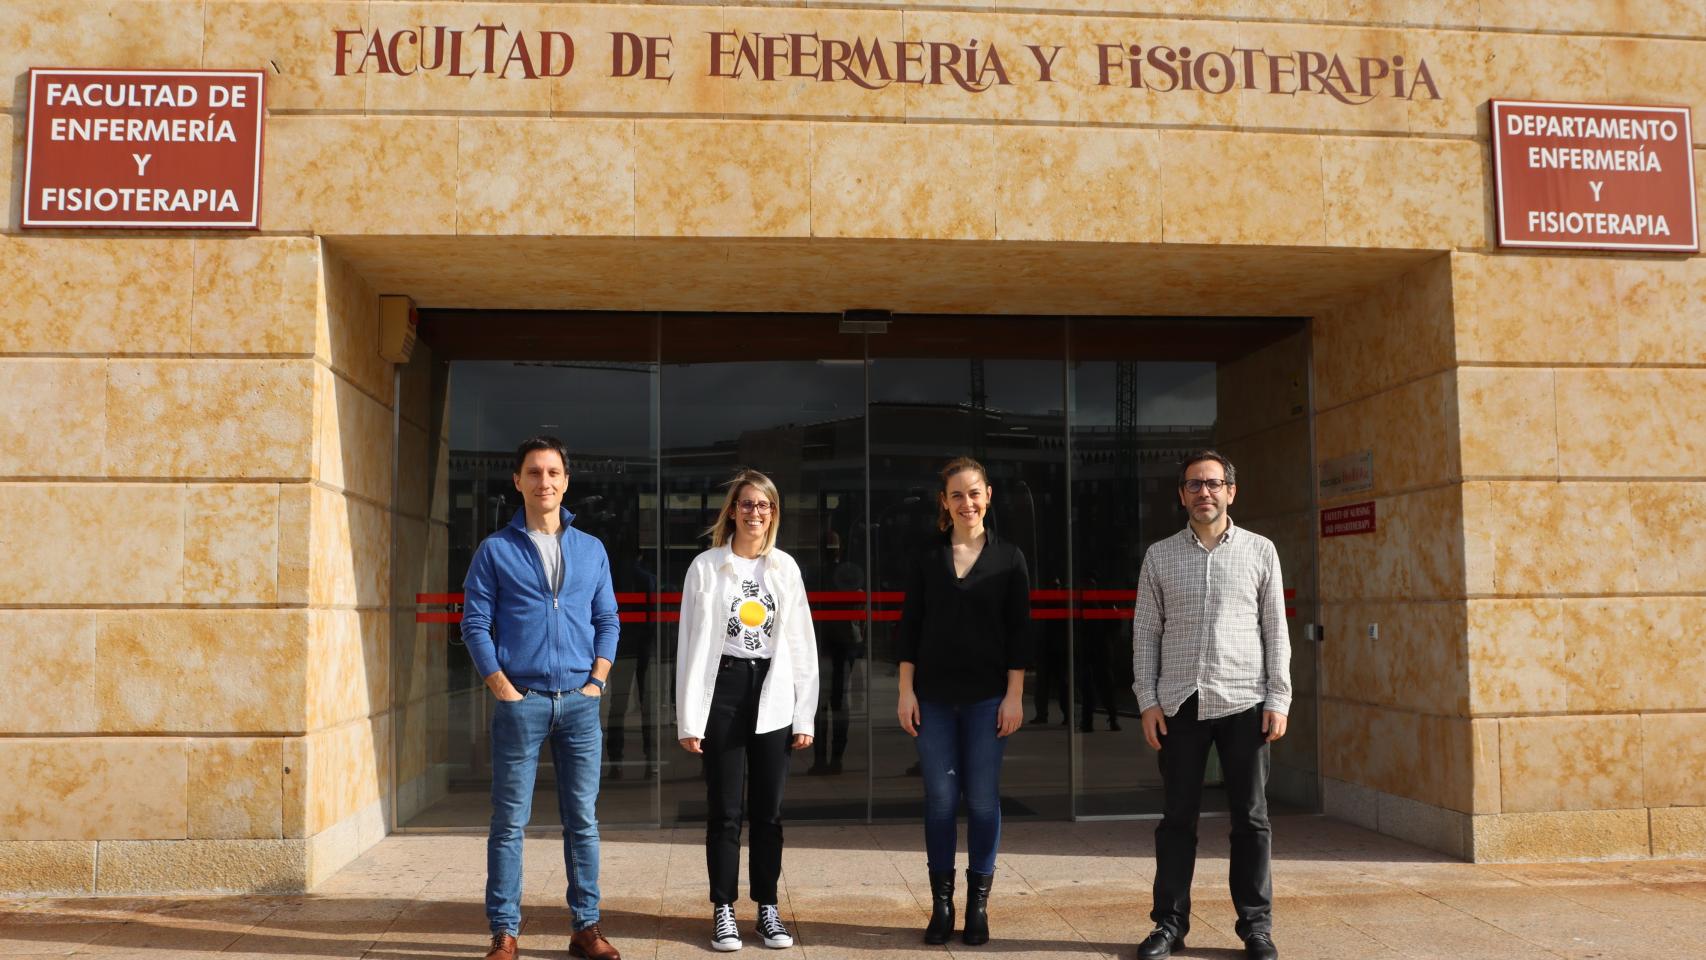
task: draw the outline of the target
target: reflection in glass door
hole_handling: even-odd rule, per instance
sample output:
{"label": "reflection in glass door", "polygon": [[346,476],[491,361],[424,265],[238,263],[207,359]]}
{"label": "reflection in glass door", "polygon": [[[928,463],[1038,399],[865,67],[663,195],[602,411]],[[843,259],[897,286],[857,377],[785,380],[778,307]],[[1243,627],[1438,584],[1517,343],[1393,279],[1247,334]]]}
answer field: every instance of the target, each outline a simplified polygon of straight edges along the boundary
{"label": "reflection in glass door", "polygon": [[[655,579],[656,452],[651,412],[656,366],[644,363],[541,363],[467,362],[454,365],[450,386],[469,400],[451,407],[449,583],[458,590],[479,541],[509,523],[520,504],[512,482],[514,448],[536,434],[554,434],[565,440],[570,451],[570,485],[564,500],[578,527],[603,541],[624,615],[616,663],[609,680],[605,780],[600,799],[601,819],[650,821],[656,818],[655,793],[648,783],[656,774],[658,693],[653,673],[655,639],[643,602]],[[413,822],[417,826],[449,825],[484,816],[490,774],[488,739],[492,703],[453,624],[448,665],[450,749],[449,799]],[[557,810],[547,752],[539,773],[535,818],[549,823]]]}
{"label": "reflection in glass door", "polygon": [[[893,617],[916,556],[942,536],[937,527],[939,468],[950,458],[968,454],[985,464],[992,493],[987,522],[995,534],[1017,544],[1026,556],[1033,587],[1033,627],[1040,652],[1046,634],[1066,626],[1058,599],[1069,580],[1063,322],[1054,318],[916,317],[893,323],[886,333],[869,337],[873,589]],[[871,792],[875,818],[918,818],[921,791],[915,747],[896,721],[898,684],[894,653],[896,618],[873,623],[878,645],[872,660],[873,767]],[[1068,817],[1068,732],[1049,724],[1027,724],[1014,734],[1006,747],[1002,779],[1004,816]],[[1035,670],[1026,687],[1035,688]]]}
{"label": "reflection in glass door", "polygon": [[[663,534],[663,590],[678,603],[682,579],[692,559],[709,544],[705,533],[722,505],[725,482],[740,465],[769,474],[782,494],[777,546],[798,561],[813,609],[822,684],[813,749],[794,753],[787,795],[790,818],[864,820],[869,716],[866,709],[864,527],[866,477],[864,352],[861,336],[841,333],[835,317],[736,317],[712,314],[672,320],[661,367]],[[701,820],[706,812],[700,759],[676,745],[673,705],[667,713],[662,792],[663,820]],[[677,622],[663,624],[664,662],[673,678]]]}
{"label": "reflection in glass door", "polygon": [[[705,801],[698,760],[676,745],[673,695],[681,580],[721,502],[723,481],[741,464],[770,473],[782,492],[780,546],[800,562],[811,597],[822,679],[814,748],[795,754],[787,799],[792,820],[918,820],[922,810],[914,747],[895,722],[894,632],[909,564],[936,533],[936,469],[962,453],[985,462],[995,494],[989,523],[1025,551],[1032,575],[1036,665],[1027,678],[1026,723],[1008,746],[1003,783],[1007,815],[1049,818],[1151,815],[1160,809],[1154,755],[1142,745],[1130,675],[1129,617],[1142,551],[1183,524],[1174,489],[1174,463],[1187,450],[1217,444],[1240,465],[1239,520],[1278,543],[1291,595],[1296,703],[1291,733],[1274,756],[1274,798],[1302,810],[1315,807],[1314,646],[1302,637],[1314,609],[1306,335],[1297,321],[895,316],[885,331],[851,330],[835,315],[442,314],[425,318],[422,338],[448,368],[435,382],[450,398],[442,442],[448,450],[448,551],[421,545],[398,524],[398,563],[419,567],[431,554],[447,594],[424,594],[414,643],[433,650],[393,649],[398,694],[427,705],[399,716],[433,718],[430,736],[397,735],[399,780],[427,766],[399,806],[400,826],[477,828],[488,820],[490,700],[459,641],[455,600],[473,549],[520,505],[510,480],[514,445],[538,432],[560,435],[571,449],[569,504],[577,525],[605,543],[621,608],[622,634],[607,696],[602,821],[663,824],[701,819]],[[548,765],[540,774],[535,823],[556,822]]]}

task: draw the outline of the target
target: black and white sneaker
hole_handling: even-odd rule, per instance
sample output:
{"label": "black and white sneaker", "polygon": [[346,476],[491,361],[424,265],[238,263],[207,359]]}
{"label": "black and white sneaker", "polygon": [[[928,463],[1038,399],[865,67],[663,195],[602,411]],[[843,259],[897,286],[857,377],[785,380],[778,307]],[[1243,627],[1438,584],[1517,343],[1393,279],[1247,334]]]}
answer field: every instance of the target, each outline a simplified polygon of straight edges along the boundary
{"label": "black and white sneaker", "polygon": [[794,941],[781,920],[777,906],[773,904],[766,904],[759,907],[757,926],[757,932],[762,939],[766,947],[779,949],[793,946]]}
{"label": "black and white sneaker", "polygon": [[714,949],[721,952],[730,952],[740,950],[743,945],[738,929],[733,904],[718,904],[714,906],[713,919],[713,935],[711,944]]}

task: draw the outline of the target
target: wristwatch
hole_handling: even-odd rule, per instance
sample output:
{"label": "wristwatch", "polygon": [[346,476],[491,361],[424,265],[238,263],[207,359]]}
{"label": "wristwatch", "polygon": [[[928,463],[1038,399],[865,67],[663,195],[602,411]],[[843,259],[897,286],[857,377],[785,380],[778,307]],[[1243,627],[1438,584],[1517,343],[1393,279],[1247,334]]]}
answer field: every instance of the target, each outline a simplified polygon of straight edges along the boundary
{"label": "wristwatch", "polygon": [[606,681],[589,674],[588,683],[592,684],[599,688],[602,693],[606,688]]}

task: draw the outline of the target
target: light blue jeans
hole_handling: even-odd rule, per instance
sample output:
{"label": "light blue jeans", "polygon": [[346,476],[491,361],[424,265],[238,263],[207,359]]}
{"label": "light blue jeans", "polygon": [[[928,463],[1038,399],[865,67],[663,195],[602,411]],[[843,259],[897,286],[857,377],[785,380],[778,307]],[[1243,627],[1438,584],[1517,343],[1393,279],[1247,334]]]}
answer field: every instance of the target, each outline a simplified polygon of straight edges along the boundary
{"label": "light blue jeans", "polygon": [[563,830],[563,848],[567,877],[566,898],[575,931],[599,922],[599,835],[596,817],[596,801],[600,784],[602,741],[598,699],[582,695],[578,690],[555,694],[528,690],[521,701],[495,703],[491,731],[493,812],[489,835],[486,905],[491,931],[518,934],[521,926],[520,905],[524,829],[529,821],[540,752],[544,743],[550,742]]}

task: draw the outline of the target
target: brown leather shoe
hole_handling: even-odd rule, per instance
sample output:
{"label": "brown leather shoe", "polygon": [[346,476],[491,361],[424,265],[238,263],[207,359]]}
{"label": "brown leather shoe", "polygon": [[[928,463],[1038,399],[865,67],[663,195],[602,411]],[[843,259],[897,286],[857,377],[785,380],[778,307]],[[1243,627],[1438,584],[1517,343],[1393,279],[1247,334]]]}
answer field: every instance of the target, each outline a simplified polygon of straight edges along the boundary
{"label": "brown leather shoe", "polygon": [[518,945],[515,937],[506,933],[493,933],[491,937],[491,947],[485,956],[485,960],[516,960],[518,951]]}
{"label": "brown leather shoe", "polygon": [[584,958],[588,960],[620,960],[620,953],[603,935],[598,924],[595,923],[573,933],[568,952],[571,957]]}

